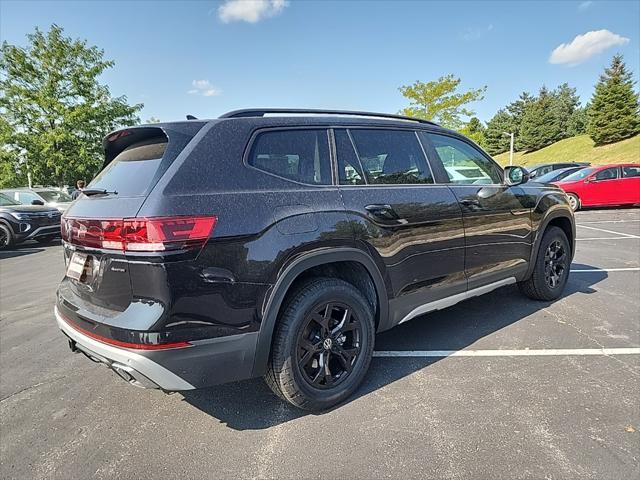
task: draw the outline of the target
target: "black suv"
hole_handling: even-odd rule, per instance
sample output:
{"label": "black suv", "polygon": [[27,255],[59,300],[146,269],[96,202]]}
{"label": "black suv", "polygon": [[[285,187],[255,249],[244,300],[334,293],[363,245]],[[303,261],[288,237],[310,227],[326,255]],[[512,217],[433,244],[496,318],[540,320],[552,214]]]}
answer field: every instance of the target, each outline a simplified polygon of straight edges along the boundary
{"label": "black suv", "polygon": [[0,193],[0,250],[9,248],[15,244],[21,243],[32,239],[42,243],[50,242],[55,238],[60,236],[60,230],[61,214],[57,209],[38,205],[23,205]]}
{"label": "black suv", "polygon": [[[276,394],[297,406],[312,410],[323,410],[347,398],[363,380],[373,354],[375,334],[427,313],[516,282],[533,299],[552,300],[562,294],[574,251],[575,223],[564,192],[555,187],[527,182],[528,172],[517,166],[504,170],[467,138],[429,122],[391,115],[359,112],[272,109],[235,111],[213,120],[192,120],[128,128],[111,133],[104,139],[105,167],[63,217],[62,228],[67,273],[58,289],[55,316],[72,349],[106,365],[131,384],[170,391],[186,390],[263,375]],[[472,184],[464,175],[474,169]]]}

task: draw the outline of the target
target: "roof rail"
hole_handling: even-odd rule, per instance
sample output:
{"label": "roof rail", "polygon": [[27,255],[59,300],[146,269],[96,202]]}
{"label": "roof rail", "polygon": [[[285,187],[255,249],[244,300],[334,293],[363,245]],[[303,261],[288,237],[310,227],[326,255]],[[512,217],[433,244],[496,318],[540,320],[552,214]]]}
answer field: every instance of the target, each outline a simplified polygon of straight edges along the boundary
{"label": "roof rail", "polygon": [[341,110],[309,109],[265,108],[267,109],[244,109],[236,110],[223,114],[218,118],[233,118],[256,117],[263,117],[267,114],[305,114],[338,115],[352,116],[375,117],[409,121],[433,125],[438,125],[434,122],[412,117],[394,114],[370,112]]}

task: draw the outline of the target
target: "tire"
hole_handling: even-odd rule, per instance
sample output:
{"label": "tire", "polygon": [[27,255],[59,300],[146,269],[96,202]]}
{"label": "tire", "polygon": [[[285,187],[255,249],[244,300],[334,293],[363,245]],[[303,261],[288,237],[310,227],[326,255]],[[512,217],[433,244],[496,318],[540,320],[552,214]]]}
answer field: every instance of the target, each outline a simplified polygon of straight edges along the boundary
{"label": "tire", "polygon": [[562,229],[552,226],[545,231],[535,261],[533,272],[529,279],[518,283],[521,292],[530,298],[543,301],[549,301],[557,299],[562,293],[569,276],[571,259],[571,250],[567,237]]}
{"label": "tire", "polygon": [[38,243],[43,244],[51,243],[55,238],[56,238],[54,234],[53,236],[48,236],[36,237],[35,239]]}
{"label": "tire", "polygon": [[[288,301],[276,327],[268,368],[265,380],[276,395],[295,406],[308,411],[323,411],[345,400],[357,389],[367,372],[372,356],[375,332],[373,311],[363,294],[352,285],[339,278],[315,278],[301,286]],[[343,330],[337,330],[342,325]]]}
{"label": "tire", "polygon": [[11,247],[14,243],[13,232],[9,227],[2,223],[0,223],[0,250],[7,249]]}
{"label": "tire", "polygon": [[574,212],[580,209],[581,205],[580,198],[576,195],[568,192],[567,196],[569,200],[569,203],[570,207]]}

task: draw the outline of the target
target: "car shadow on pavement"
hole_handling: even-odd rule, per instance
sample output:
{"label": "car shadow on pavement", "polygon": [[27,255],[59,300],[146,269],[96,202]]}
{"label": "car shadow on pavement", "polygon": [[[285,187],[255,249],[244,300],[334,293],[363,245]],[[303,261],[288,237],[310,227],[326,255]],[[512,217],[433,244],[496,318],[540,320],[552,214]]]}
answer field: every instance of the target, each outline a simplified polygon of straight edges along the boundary
{"label": "car shadow on pavement", "polygon": [[50,242],[44,243],[39,243],[35,241],[28,241],[11,247],[5,250],[0,250],[0,260],[19,257],[42,252],[44,251],[46,247],[57,246],[61,245],[61,239],[55,239]]}
{"label": "car shadow on pavement", "polygon": [[[376,350],[457,350],[462,349],[551,305],[554,302],[539,302],[528,299],[519,293],[516,286],[508,286],[477,298],[470,299],[447,309],[422,316],[376,336]],[[302,411],[283,402],[273,394],[262,379],[258,378],[199,390],[180,392],[186,402],[235,430],[257,430],[273,427],[306,415],[322,415]],[[374,358],[363,384],[348,400],[334,409],[339,408],[443,359],[438,357],[423,358]],[[597,292],[591,287],[608,277],[607,273],[588,265],[573,264],[572,269],[595,270],[588,273],[571,275],[561,300],[575,294],[589,294]]]}

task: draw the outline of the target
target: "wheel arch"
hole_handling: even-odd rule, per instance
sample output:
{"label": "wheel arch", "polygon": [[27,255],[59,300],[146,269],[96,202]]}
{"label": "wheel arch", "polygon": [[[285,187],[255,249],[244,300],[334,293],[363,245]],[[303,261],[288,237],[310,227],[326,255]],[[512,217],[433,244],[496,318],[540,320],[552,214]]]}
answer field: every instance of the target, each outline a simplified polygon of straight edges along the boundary
{"label": "wheel arch", "polygon": [[312,272],[321,272],[326,269],[335,268],[336,264],[344,265],[350,263],[358,265],[369,277],[373,291],[366,292],[366,279],[362,285],[353,279],[359,274],[355,271],[353,276],[346,275],[344,270],[335,277],[344,279],[363,292],[371,302],[371,294],[375,294],[375,308],[376,328],[387,323],[388,315],[388,299],[384,281],[380,272],[372,258],[364,252],[356,248],[349,248],[345,247],[316,251],[304,255],[295,259],[282,269],[277,281],[266,300],[256,347],[253,370],[253,376],[260,376],[265,374],[272,344],[273,335],[279,314],[289,292],[302,280],[310,276]]}
{"label": "wheel arch", "polygon": [[531,256],[529,264],[529,268],[526,274],[525,278],[529,278],[532,273],[535,266],[535,261],[537,257],[542,239],[548,228],[556,226],[562,229],[567,237],[571,250],[571,259],[573,259],[575,252],[575,245],[576,231],[573,213],[568,207],[564,208],[557,207],[548,211],[546,216],[543,217],[538,224],[537,233],[531,252]]}

